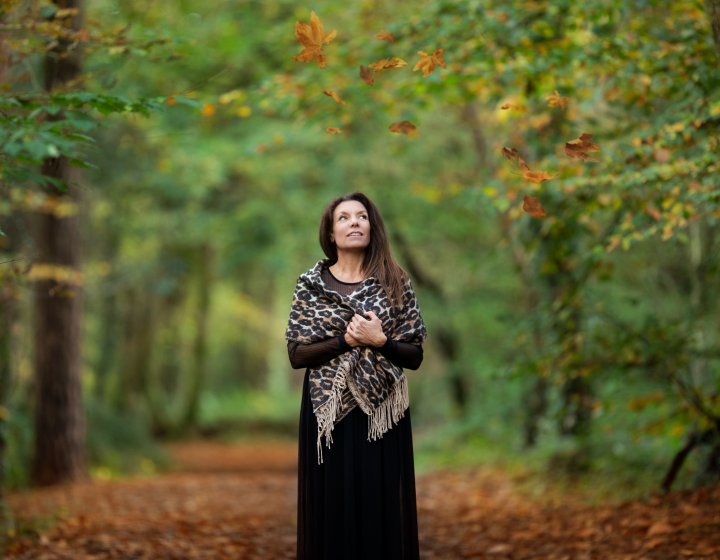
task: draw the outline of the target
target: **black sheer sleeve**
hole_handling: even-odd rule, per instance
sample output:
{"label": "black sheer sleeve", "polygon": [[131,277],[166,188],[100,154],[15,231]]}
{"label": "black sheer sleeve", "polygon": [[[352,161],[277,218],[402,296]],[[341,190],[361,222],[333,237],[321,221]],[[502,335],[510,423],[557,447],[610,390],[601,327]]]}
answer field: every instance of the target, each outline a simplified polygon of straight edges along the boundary
{"label": "black sheer sleeve", "polygon": [[342,336],[336,337],[308,344],[303,344],[292,341],[288,341],[288,354],[291,365],[295,369],[318,366],[324,364],[333,358],[351,349]]}
{"label": "black sheer sleeve", "polygon": [[[351,349],[342,336],[339,336],[325,340],[308,344],[302,344],[292,341],[288,342],[288,354],[291,365],[294,369],[319,366],[327,362],[333,358]],[[423,346],[388,339],[385,345],[378,349],[382,354],[397,366],[413,370],[417,370],[423,360]]]}
{"label": "black sheer sleeve", "polygon": [[404,342],[392,340],[388,338],[386,344],[378,349],[382,354],[397,366],[413,370],[418,369],[423,360],[423,350],[422,346]]}

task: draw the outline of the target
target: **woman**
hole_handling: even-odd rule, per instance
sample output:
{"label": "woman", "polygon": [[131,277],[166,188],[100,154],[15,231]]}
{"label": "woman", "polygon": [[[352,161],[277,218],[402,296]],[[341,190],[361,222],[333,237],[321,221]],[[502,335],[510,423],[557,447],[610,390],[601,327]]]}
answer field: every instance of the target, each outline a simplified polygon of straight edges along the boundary
{"label": "woman", "polygon": [[417,369],[423,360],[422,344],[427,332],[408,276],[392,258],[383,220],[376,206],[361,192],[334,199],[323,212],[320,227],[320,244],[327,257],[298,278],[286,334],[290,362],[294,368],[306,368],[300,414],[297,558],[303,560],[346,559],[419,559],[413,452],[407,381],[402,368]]}

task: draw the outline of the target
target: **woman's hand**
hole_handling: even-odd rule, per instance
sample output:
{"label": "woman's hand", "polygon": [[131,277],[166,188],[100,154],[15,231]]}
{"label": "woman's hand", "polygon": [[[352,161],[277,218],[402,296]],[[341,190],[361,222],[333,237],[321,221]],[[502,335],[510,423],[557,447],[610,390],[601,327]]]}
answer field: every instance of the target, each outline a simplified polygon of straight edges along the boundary
{"label": "woman's hand", "polygon": [[[370,318],[366,319],[356,313],[347,327],[347,334],[360,345],[379,347],[383,346],[387,340],[387,338],[382,329],[382,324],[380,320],[374,312],[369,311],[365,314]],[[353,345],[349,340],[348,342],[351,346]]]}

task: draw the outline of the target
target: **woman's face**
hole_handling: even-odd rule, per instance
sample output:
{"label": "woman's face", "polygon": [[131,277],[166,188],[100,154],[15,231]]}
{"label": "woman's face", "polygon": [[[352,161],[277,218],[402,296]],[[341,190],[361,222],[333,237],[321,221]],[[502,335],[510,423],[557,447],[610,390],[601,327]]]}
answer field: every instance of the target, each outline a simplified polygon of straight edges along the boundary
{"label": "woman's face", "polygon": [[363,204],[354,200],[348,200],[340,203],[335,209],[333,213],[333,220],[332,237],[338,250],[352,251],[353,250],[360,250],[364,251],[369,244],[370,240],[370,225],[368,212]]}

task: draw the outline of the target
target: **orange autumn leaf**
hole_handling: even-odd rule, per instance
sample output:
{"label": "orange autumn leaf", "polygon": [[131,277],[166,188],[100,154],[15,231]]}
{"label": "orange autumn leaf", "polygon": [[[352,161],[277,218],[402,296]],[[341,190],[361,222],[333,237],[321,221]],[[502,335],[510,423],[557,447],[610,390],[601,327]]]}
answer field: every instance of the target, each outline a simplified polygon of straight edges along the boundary
{"label": "orange autumn leaf", "polygon": [[600,151],[600,149],[597,144],[590,142],[592,134],[583,133],[579,138],[566,142],[564,150],[567,155],[572,158],[577,158],[586,161],[599,161],[589,156],[589,152]]}
{"label": "orange autumn leaf", "polygon": [[169,106],[173,106],[177,104],[177,101],[175,97],[174,96],[170,96],[166,98],[165,103]]}
{"label": "orange autumn leaf", "polygon": [[326,57],[323,48],[323,44],[329,44],[336,35],[336,30],[326,34],[319,18],[314,11],[311,11],[310,24],[303,23],[298,21],[295,26],[295,36],[303,46],[303,50],[297,55],[293,57],[294,60],[304,62],[316,61],[321,68],[324,68],[326,64]]}
{"label": "orange autumn leaf", "polygon": [[376,35],[376,39],[382,40],[386,40],[390,42],[393,42],[396,38],[394,34],[386,32],[381,32]]}
{"label": "orange autumn leaf", "polygon": [[392,132],[405,134],[409,136],[415,135],[417,132],[417,128],[414,124],[406,120],[393,123],[389,126],[389,130]]}
{"label": "orange autumn leaf", "polygon": [[528,169],[523,172],[523,178],[530,182],[539,184],[555,177],[544,171],[533,171]]}
{"label": "orange autumn leaf", "polygon": [[421,58],[420,59],[413,68],[413,72],[418,70],[422,71],[423,76],[426,76],[433,72],[437,65],[446,68],[446,64],[441,56],[445,50],[441,48],[436,50],[431,55],[423,51],[417,51]]}
{"label": "orange autumn leaf", "polygon": [[370,85],[374,85],[374,75],[371,69],[361,65],[360,68],[360,77],[366,84]]}
{"label": "orange autumn leaf", "polygon": [[376,72],[382,71],[383,69],[399,68],[407,66],[407,62],[402,59],[398,57],[394,57],[389,59],[382,59],[368,65],[369,68]]}
{"label": "orange autumn leaf", "polygon": [[337,93],[333,91],[325,90],[327,91],[323,91],[324,94],[330,97],[335,101],[340,104],[344,105],[348,105],[345,101],[341,99]]}
{"label": "orange autumn leaf", "polygon": [[566,108],[567,103],[568,99],[567,97],[561,96],[556,89],[553,93],[546,97],[547,100],[550,107],[555,107]]}
{"label": "orange autumn leaf", "polygon": [[202,116],[208,118],[212,117],[215,113],[216,111],[215,105],[210,103],[207,103],[202,106],[201,112]]}
{"label": "orange autumn leaf", "polygon": [[538,198],[533,196],[525,195],[523,198],[523,203],[522,208],[525,212],[534,217],[542,217],[546,215],[546,213],[540,202]]}
{"label": "orange autumn leaf", "polygon": [[325,129],[328,134],[335,135],[340,133],[343,131],[339,128],[333,127],[329,127]]}

